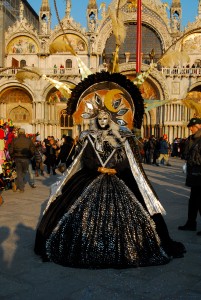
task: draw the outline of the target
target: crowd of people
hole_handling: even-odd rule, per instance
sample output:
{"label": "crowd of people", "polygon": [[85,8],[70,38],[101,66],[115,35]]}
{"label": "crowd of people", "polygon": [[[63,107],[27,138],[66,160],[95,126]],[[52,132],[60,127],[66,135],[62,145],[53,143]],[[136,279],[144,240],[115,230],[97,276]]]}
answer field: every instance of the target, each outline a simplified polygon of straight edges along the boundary
{"label": "crowd of people", "polygon": [[42,141],[39,133],[33,134],[27,134],[23,128],[16,128],[13,126],[9,126],[5,123],[0,126],[0,190],[6,190],[11,189],[15,192],[23,192],[27,180],[32,188],[36,188],[35,181],[35,177],[44,176],[44,172],[50,175],[56,175],[56,168],[60,172],[64,172],[71,162],[74,154],[75,146],[75,142],[73,138],[69,136],[63,135],[61,140],[54,138],[54,136],[49,136]]}
{"label": "crowd of people", "polygon": [[[18,184],[17,173],[23,175],[18,166],[16,171],[16,161],[23,157],[28,158],[28,165],[27,172],[29,176],[29,183],[32,188],[36,187],[35,182],[35,177],[44,176],[44,171],[48,174],[56,175],[56,169],[63,173],[67,167],[71,164],[75,149],[76,141],[70,136],[63,135],[61,140],[53,136],[49,136],[42,141],[39,133],[33,134],[29,134],[24,131],[23,128],[16,128],[6,123],[0,126],[0,190],[11,189],[15,190],[24,190],[24,186],[22,183]],[[184,158],[184,150],[186,139],[175,138],[172,144],[168,141],[168,137],[165,133],[161,138],[157,139],[153,134],[148,138],[136,138],[139,149],[140,159],[142,163],[152,164],[158,166],[164,164],[170,167],[169,158],[170,156]],[[20,149],[24,149],[26,141],[33,143],[33,152],[31,149],[28,155],[19,153]],[[16,141],[18,141],[17,147],[16,145]],[[14,144],[14,139],[16,139]]]}
{"label": "crowd of people", "polygon": [[141,161],[142,163],[151,164],[158,166],[162,164],[167,166],[171,166],[169,159],[171,157],[178,157],[182,159],[185,159],[184,151],[185,149],[185,144],[187,140],[186,138],[175,138],[172,143],[169,140],[168,142],[168,138],[167,134],[163,134],[163,136],[159,138],[157,138],[153,135],[147,138],[139,138],[138,140],[139,150],[140,148]]}
{"label": "crowd of people", "polygon": [[[56,175],[56,170],[63,173],[71,163],[75,150],[76,138],[75,140],[70,136],[63,135],[61,140],[52,136],[48,136],[42,141],[39,133],[31,134],[26,133],[23,129],[8,125],[8,123],[5,123],[0,126],[0,190],[11,189],[18,190],[16,183],[17,179],[16,164],[16,154],[11,153],[12,149],[11,145],[14,138],[21,137],[19,144],[21,148],[24,147],[23,143],[22,136],[27,138],[34,143],[34,152],[29,154],[29,163],[27,172],[29,176],[29,182],[31,187],[35,187],[35,177],[44,176],[44,171],[48,174]],[[153,134],[148,138],[136,138],[139,150],[140,160],[142,163],[151,164],[158,166],[162,165],[171,166],[169,160],[170,156],[185,159],[185,145],[188,139],[186,138],[175,138],[172,143],[169,142],[167,134],[163,134],[163,136],[157,139]]]}

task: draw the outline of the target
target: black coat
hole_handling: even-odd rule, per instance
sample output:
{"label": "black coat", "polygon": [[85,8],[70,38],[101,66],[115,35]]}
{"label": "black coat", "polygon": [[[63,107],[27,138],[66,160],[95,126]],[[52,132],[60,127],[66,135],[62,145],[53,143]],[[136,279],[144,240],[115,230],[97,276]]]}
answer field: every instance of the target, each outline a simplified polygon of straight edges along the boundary
{"label": "black coat", "polygon": [[10,145],[9,149],[9,153],[12,158],[29,158],[29,159],[34,155],[35,151],[35,146],[31,139],[25,136],[25,134],[19,134],[18,137],[13,139]]}
{"label": "black coat", "polygon": [[60,147],[60,151],[57,159],[57,164],[59,164],[59,162],[64,163],[66,163],[66,167],[68,167],[72,162],[72,158],[74,154],[75,150],[74,144],[72,143],[65,143]]}
{"label": "black coat", "polygon": [[186,142],[185,153],[185,158],[187,162],[187,168],[186,185],[189,187],[196,187],[194,186],[200,187],[201,185],[201,129],[200,129],[194,134],[189,136],[189,137]]}

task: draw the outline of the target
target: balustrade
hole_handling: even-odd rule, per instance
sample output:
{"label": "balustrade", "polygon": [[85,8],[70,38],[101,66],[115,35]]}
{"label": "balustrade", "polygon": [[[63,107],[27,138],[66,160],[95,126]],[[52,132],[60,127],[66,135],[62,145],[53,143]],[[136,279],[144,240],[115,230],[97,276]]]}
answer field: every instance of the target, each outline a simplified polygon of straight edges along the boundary
{"label": "balustrade", "polygon": [[[40,69],[40,71],[41,73],[46,75],[47,76],[58,76],[58,77],[67,75],[67,76],[71,75],[78,76],[80,75],[79,69],[77,68],[56,68],[58,69],[52,68],[48,68],[44,69]],[[23,70],[18,68],[8,69],[3,71],[2,72],[3,68],[0,68],[0,76],[12,76],[16,74],[17,72]]]}
{"label": "balustrade", "polygon": [[[201,68],[171,68],[163,67],[157,71],[161,72],[163,75],[168,76],[192,76],[196,77],[197,76],[201,76]],[[40,69],[41,73],[51,77],[56,76],[56,77],[65,76],[79,76],[80,72],[78,68],[56,68],[58,69],[52,68],[47,68],[45,69]],[[0,75],[1,77],[6,76],[14,76],[18,71],[23,70],[17,68],[9,69],[5,70],[1,72],[4,68],[0,68]],[[99,71],[106,70],[107,70],[106,66],[102,65],[99,66]]]}
{"label": "balustrade", "polygon": [[166,68],[162,67],[161,70],[162,74],[164,74],[166,76],[201,76],[201,68]]}

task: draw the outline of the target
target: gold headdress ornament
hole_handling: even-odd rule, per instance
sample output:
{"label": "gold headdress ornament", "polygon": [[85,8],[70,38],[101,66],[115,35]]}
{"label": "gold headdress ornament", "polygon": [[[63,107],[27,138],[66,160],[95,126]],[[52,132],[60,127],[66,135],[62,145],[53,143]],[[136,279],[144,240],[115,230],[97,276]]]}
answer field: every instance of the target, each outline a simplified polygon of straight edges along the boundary
{"label": "gold headdress ornament", "polygon": [[[132,127],[133,106],[126,100],[126,96],[122,89],[118,89],[114,88],[115,89],[108,90],[106,85],[102,90],[102,87],[97,84],[97,91],[91,93],[85,96],[80,102],[84,102],[85,111],[81,115],[82,118],[87,119],[91,119],[96,117],[100,112],[104,112],[110,114],[112,120],[120,126],[125,126]],[[79,116],[80,111],[79,107],[79,103],[77,110]]]}
{"label": "gold headdress ornament", "polygon": [[110,114],[112,121],[121,126],[126,126],[130,129],[137,128],[141,128],[142,120],[144,112],[144,104],[143,99],[139,90],[132,82],[123,75],[118,73],[100,72],[102,73],[96,73],[89,76],[75,87],[68,102],[67,109],[68,114],[73,114],[73,117],[76,124],[82,124],[83,119],[94,119],[100,111],[104,111]]}

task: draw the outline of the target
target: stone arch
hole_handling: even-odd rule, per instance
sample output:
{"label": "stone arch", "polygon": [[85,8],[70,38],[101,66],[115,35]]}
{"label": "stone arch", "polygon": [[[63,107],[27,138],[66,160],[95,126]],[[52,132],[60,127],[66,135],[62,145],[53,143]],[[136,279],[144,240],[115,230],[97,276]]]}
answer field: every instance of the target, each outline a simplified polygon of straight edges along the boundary
{"label": "stone arch", "polygon": [[[74,50],[78,52],[82,52],[86,53],[88,50],[88,44],[86,40],[81,36],[80,35],[75,33],[76,32],[68,32],[66,34]],[[68,45],[67,43],[64,43],[64,34],[60,32],[60,33],[53,37],[55,38],[51,40],[50,45],[50,51],[54,53],[58,52],[69,52]]]}
{"label": "stone arch", "polygon": [[197,82],[191,85],[188,90],[189,90],[189,92],[194,90],[198,90],[201,91],[201,81],[197,81]]}
{"label": "stone arch", "polygon": [[31,126],[33,111],[33,98],[30,92],[24,88],[18,85],[14,85],[12,86],[4,87],[0,93],[0,108],[1,114],[4,118],[8,118],[11,119],[14,125],[19,127],[23,124],[24,125],[31,130]]}
{"label": "stone arch", "polygon": [[8,103],[6,104],[15,103],[31,103],[33,102],[32,97],[28,91],[23,88],[22,88],[18,86],[13,86],[3,89],[0,93],[0,103]]}
{"label": "stone arch", "polygon": [[[44,90],[42,94],[42,96],[45,100],[46,103],[56,103],[61,102],[65,103],[67,102],[67,98],[66,97],[61,95],[61,93],[57,88],[52,86],[53,85],[48,84]],[[76,84],[70,81],[65,82],[67,83],[69,88],[72,89],[76,86]],[[50,101],[50,97],[55,93],[57,94],[55,99],[52,101]],[[62,82],[61,80],[60,82]]]}
{"label": "stone arch", "polygon": [[[158,36],[161,42],[161,48],[163,53],[171,44],[172,43],[172,39],[169,31],[167,25],[167,19],[165,23],[164,16],[164,12],[160,15],[158,14],[159,10],[158,6],[156,7],[155,12],[151,9],[149,8],[150,4],[149,6],[143,7],[142,22],[142,26],[147,26],[155,32],[156,36]],[[99,29],[99,34],[96,41],[97,49],[98,54],[101,55],[101,53],[103,53],[105,45],[107,40],[112,34],[112,22],[108,15],[102,24]],[[137,20],[137,14],[133,11],[129,11],[126,7],[127,5],[125,4],[125,8],[123,8],[124,12],[124,23],[127,24],[132,23],[136,24]]]}
{"label": "stone arch", "polygon": [[[154,69],[145,82],[149,85],[150,85],[153,87],[151,88],[155,90],[155,95],[151,94],[147,90],[148,96],[143,98],[152,99],[161,100],[168,99],[168,88],[166,83],[159,72],[158,71]],[[127,64],[125,63],[120,65],[120,72],[132,81],[134,81],[135,77],[136,77],[135,68],[135,63],[133,63]],[[146,71],[147,70],[147,66],[146,65],[142,65],[142,71]]]}
{"label": "stone arch", "polygon": [[[151,63],[150,56],[150,52],[151,52],[153,48],[155,52],[154,59],[154,60],[158,60],[161,57],[163,50],[162,42],[160,37],[151,27],[146,24],[143,24],[142,29],[142,39],[146,39],[146,43],[142,43],[142,61],[147,64]],[[125,62],[132,62],[136,61],[136,25],[134,22],[131,22],[127,23],[127,32],[126,37],[124,43],[120,46],[119,53],[119,61],[120,63]],[[106,59],[112,59],[115,48],[116,47],[115,36],[112,34],[107,40],[105,44],[105,49],[104,51]]]}
{"label": "stone arch", "polygon": [[31,35],[25,34],[17,35],[11,37],[7,43],[6,48],[6,54],[35,54],[39,52],[40,46],[37,40]]}
{"label": "stone arch", "polygon": [[31,123],[31,115],[29,111],[29,110],[24,107],[20,105],[18,105],[18,106],[12,109],[11,110],[9,114],[9,118],[16,124],[17,123]]}

